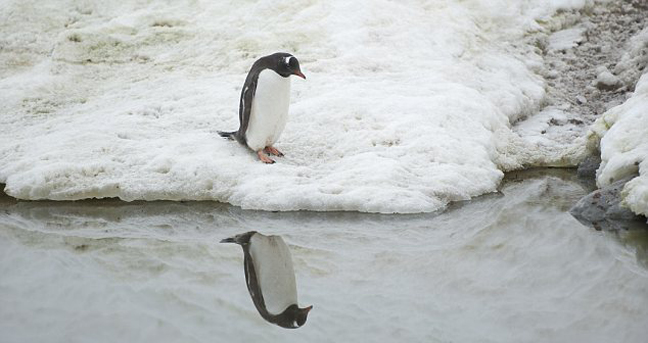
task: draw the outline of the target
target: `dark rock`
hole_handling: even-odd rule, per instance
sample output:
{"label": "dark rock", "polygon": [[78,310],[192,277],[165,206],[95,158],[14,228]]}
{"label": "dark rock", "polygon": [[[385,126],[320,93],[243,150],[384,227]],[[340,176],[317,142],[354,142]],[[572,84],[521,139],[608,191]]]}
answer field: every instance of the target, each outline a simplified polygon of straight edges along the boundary
{"label": "dark rock", "polygon": [[583,224],[594,228],[597,230],[609,230],[648,229],[648,225],[645,217],[636,215],[628,209],[621,206],[621,199],[620,194],[626,182],[630,181],[634,176],[617,181],[610,185],[597,190],[580,199],[570,210],[571,215]]}
{"label": "dark rock", "polygon": [[568,123],[575,125],[582,125],[585,123],[582,120],[574,118],[568,120]]}
{"label": "dark rock", "polygon": [[599,167],[601,162],[601,157],[596,154],[594,154],[589,156],[583,161],[578,165],[577,174],[580,177],[592,178],[593,180],[596,176],[596,172]]}

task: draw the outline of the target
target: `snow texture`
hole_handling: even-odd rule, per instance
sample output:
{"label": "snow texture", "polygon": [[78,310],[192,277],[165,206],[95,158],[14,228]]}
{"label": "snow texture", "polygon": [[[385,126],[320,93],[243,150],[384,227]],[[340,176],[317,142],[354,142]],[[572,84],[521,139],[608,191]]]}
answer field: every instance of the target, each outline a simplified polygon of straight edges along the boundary
{"label": "snow texture", "polygon": [[601,66],[597,68],[597,76],[594,82],[597,88],[606,89],[614,89],[619,87],[620,81],[617,77],[612,74],[605,66]]}
{"label": "snow texture", "polygon": [[586,26],[581,25],[574,27],[554,32],[549,38],[548,49],[553,50],[563,50],[570,49],[574,47],[583,40],[583,34],[586,30]]}
{"label": "snow texture", "polygon": [[635,175],[639,175],[626,183],[621,195],[625,204],[635,213],[648,216],[648,74],[644,74],[637,84],[633,96],[623,104],[609,110],[599,119],[593,125],[590,139],[596,140],[600,139],[600,146],[602,163],[597,173],[597,184],[601,187],[606,186],[618,180]]}
{"label": "snow texture", "polygon": [[[542,1],[538,0],[460,1],[311,1],[234,3],[182,1],[145,2],[132,0],[116,2],[70,1],[44,2],[7,0],[0,10],[0,126],[0,182],[6,183],[5,191],[16,198],[67,200],[87,198],[118,197],[125,200],[217,200],[248,208],[268,210],[354,210],[372,212],[431,212],[451,202],[495,191],[505,171],[532,165],[573,164],[574,158],[563,151],[537,148],[511,131],[510,123],[537,110],[545,94],[543,80],[533,72],[541,65],[540,57],[520,39],[529,31],[543,29],[539,22],[557,10],[585,6],[592,1]],[[287,155],[272,166],[263,165],[245,148],[217,136],[216,131],[238,128],[237,106],[240,88],[251,64],[259,57],[277,51],[293,52],[309,80],[293,79],[290,119],[276,146]]]}

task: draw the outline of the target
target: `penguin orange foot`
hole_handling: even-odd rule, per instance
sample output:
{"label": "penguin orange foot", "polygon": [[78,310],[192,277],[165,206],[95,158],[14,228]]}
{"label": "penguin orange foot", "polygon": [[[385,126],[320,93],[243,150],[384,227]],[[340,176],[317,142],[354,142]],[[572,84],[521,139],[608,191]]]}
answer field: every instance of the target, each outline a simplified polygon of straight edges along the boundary
{"label": "penguin orange foot", "polygon": [[272,164],[276,162],[270,158],[261,150],[257,151],[258,158],[262,161],[262,162],[268,164]]}
{"label": "penguin orange foot", "polygon": [[280,157],[283,157],[284,155],[284,154],[275,148],[271,146],[266,146],[264,150],[265,153]]}

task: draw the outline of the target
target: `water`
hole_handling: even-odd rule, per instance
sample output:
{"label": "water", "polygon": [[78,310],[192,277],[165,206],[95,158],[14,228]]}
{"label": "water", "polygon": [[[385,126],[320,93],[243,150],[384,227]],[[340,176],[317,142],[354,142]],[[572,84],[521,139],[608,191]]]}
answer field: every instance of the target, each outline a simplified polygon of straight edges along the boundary
{"label": "water", "polygon": [[[413,215],[377,215],[354,213],[276,213],[249,211],[213,202],[177,202],[127,203],[111,200],[76,202],[17,202],[5,197],[0,202],[0,342],[152,342],[237,342],[250,341],[367,342],[400,341],[453,342],[643,342],[648,332],[648,234],[644,231],[600,232],[582,225],[567,213],[571,205],[591,188],[577,180],[571,171],[543,171],[509,174],[499,193],[456,204],[441,214]],[[243,255],[239,246],[219,243],[220,239],[251,230],[281,235],[291,249],[301,306],[314,305],[305,327],[288,331],[265,322],[258,314],[247,292],[243,272]]]}

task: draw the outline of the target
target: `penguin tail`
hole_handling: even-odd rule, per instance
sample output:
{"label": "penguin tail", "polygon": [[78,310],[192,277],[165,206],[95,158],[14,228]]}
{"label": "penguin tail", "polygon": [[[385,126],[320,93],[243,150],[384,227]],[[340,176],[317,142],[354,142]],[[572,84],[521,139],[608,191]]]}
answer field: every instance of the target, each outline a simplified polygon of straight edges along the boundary
{"label": "penguin tail", "polygon": [[232,237],[226,238],[221,240],[220,243],[233,243],[237,244],[242,245],[249,243],[251,236],[258,232],[254,231],[251,231],[242,234],[236,235]]}
{"label": "penguin tail", "polygon": [[236,138],[237,131],[230,132],[218,131],[218,134],[222,137],[231,140],[235,140]]}

